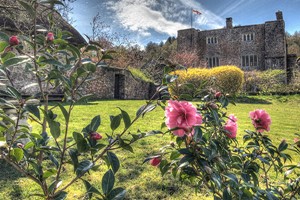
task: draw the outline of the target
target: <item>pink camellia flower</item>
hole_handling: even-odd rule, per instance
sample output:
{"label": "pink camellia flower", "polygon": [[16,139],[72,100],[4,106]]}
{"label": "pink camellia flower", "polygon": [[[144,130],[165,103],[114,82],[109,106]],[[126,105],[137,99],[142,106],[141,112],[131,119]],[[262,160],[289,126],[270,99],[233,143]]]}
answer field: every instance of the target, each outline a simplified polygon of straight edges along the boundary
{"label": "pink camellia flower", "polygon": [[192,103],[184,101],[178,101],[168,100],[168,105],[165,110],[166,122],[166,124],[169,129],[178,128],[178,129],[173,131],[173,134],[182,137],[187,133],[191,131],[193,126],[200,125],[202,122],[202,117],[197,111],[196,107],[192,105]]}
{"label": "pink camellia flower", "polygon": [[19,40],[17,36],[11,36],[9,39],[9,43],[11,46],[15,46],[19,44]]}
{"label": "pink camellia flower", "polygon": [[48,32],[46,38],[46,40],[51,42],[52,41],[54,40],[54,34],[52,32]]}
{"label": "pink camellia flower", "polygon": [[224,129],[228,131],[229,133],[230,131],[230,134],[226,134],[227,136],[228,137],[233,139],[236,138],[237,132],[237,126],[238,128],[236,121],[237,123],[237,118],[233,115],[235,114],[230,114],[228,118],[229,118],[226,123],[224,127]]}
{"label": "pink camellia flower", "polygon": [[249,113],[249,115],[252,121],[252,123],[258,132],[268,131],[270,130],[271,120],[270,116],[269,115],[266,111],[261,109],[257,109]]}
{"label": "pink camellia flower", "polygon": [[221,97],[222,93],[220,92],[216,92],[215,94],[215,98],[217,98],[217,99]]}
{"label": "pink camellia flower", "polygon": [[161,157],[156,157],[154,158],[153,158],[149,161],[150,165],[154,166],[158,166],[159,165],[161,161]]}
{"label": "pink camellia flower", "polygon": [[90,134],[90,138],[94,140],[98,140],[102,139],[102,137],[99,133],[95,132],[93,132]]}

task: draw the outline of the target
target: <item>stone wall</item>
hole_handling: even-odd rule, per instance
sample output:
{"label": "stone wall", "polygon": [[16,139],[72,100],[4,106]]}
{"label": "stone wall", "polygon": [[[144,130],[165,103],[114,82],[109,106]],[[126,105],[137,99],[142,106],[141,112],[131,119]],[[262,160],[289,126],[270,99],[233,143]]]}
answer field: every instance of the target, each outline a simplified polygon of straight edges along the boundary
{"label": "stone wall", "polygon": [[[189,29],[178,31],[178,52],[184,51],[197,52],[202,67],[208,67],[207,58],[214,57],[218,57],[219,61],[219,65],[235,65],[240,67],[245,70],[251,70],[256,69],[260,70],[273,69],[286,69],[286,58],[287,54],[286,50],[285,27],[284,21],[282,17],[282,12],[278,11],[276,14],[276,21],[269,21],[262,24],[243,26],[237,26],[233,27],[231,18],[226,19],[227,25],[226,27],[221,29],[200,31],[201,30]],[[248,56],[250,55],[256,55],[258,59],[258,64],[255,66],[242,67],[242,56]],[[244,36],[249,34],[253,35],[253,39],[244,41]],[[207,38],[216,38],[217,42],[209,43]]]}
{"label": "stone wall", "polygon": [[[95,97],[101,99],[149,99],[153,94],[153,92],[151,84],[138,79],[134,78],[128,70],[114,68],[108,67],[97,67],[97,71],[90,77],[94,80],[86,82],[80,90],[81,94],[95,94]],[[14,66],[10,72],[14,87],[18,89],[22,94],[27,95],[33,95],[39,92],[39,88],[36,82],[36,78],[34,74],[30,71],[24,71],[25,66],[24,65],[20,66]],[[10,83],[6,80],[1,80],[0,83],[3,86]],[[58,90],[54,90],[50,92],[55,95],[63,92]],[[116,85],[116,81],[119,81],[119,86]]]}
{"label": "stone wall", "polygon": [[81,94],[95,94],[95,97],[101,99],[149,99],[152,95],[150,91],[151,84],[138,79],[134,78],[128,70],[108,67],[99,67],[96,72],[92,76],[93,80],[85,83],[81,89]]}

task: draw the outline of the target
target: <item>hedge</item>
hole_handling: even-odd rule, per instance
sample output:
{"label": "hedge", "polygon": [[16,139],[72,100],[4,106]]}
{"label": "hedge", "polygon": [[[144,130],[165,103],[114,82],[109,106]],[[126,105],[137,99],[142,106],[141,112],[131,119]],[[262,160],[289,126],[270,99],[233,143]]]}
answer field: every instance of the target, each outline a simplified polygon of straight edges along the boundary
{"label": "hedge", "polygon": [[244,75],[243,71],[239,68],[235,66],[221,66],[210,69],[204,68],[189,68],[186,70],[178,70],[172,73],[178,75],[178,79],[173,83],[169,89],[171,95],[179,96],[183,94],[188,94],[194,96],[201,94],[201,91],[210,90],[220,91],[224,93],[237,94],[242,88],[243,83],[244,79]]}

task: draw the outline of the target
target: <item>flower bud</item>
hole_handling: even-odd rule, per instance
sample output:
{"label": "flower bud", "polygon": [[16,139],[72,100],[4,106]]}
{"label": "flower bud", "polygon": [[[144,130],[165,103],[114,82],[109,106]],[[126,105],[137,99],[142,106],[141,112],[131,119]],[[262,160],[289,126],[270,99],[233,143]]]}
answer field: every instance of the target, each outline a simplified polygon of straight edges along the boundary
{"label": "flower bud", "polygon": [[54,40],[54,34],[52,32],[48,32],[46,38],[46,40],[51,42],[52,41]]}
{"label": "flower bud", "polygon": [[19,40],[17,36],[11,36],[9,39],[9,43],[11,46],[15,46],[19,44]]}
{"label": "flower bud", "polygon": [[215,98],[217,98],[217,99],[221,97],[222,93],[220,92],[216,92],[215,94]]}
{"label": "flower bud", "polygon": [[149,161],[150,165],[154,166],[158,166],[159,165],[161,161],[161,157],[156,157],[154,158],[153,158]]}
{"label": "flower bud", "polygon": [[299,138],[294,138],[294,142],[300,149],[300,142]]}
{"label": "flower bud", "polygon": [[90,134],[90,138],[93,140],[98,140],[102,139],[102,137],[99,133],[95,132],[93,132]]}
{"label": "flower bud", "polygon": [[218,109],[218,106],[216,104],[212,103],[210,103],[209,106],[213,109]]}
{"label": "flower bud", "polygon": [[16,147],[17,146],[19,148],[24,148],[24,144],[21,143],[17,143]]}

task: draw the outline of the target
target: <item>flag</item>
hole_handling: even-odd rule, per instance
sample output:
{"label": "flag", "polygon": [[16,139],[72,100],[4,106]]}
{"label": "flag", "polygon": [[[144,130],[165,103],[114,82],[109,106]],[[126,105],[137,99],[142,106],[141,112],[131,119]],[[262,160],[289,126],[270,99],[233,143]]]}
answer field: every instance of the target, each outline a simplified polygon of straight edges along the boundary
{"label": "flag", "polygon": [[192,12],[195,14],[201,15],[202,13],[197,10],[192,9]]}

